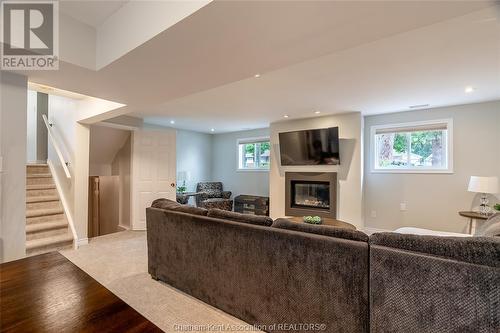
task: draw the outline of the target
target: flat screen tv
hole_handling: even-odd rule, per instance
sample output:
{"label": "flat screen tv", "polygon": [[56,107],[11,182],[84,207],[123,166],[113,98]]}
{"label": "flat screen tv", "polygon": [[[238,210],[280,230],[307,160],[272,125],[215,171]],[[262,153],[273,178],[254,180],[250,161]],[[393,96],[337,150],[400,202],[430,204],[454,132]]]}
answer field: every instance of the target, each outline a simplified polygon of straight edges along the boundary
{"label": "flat screen tv", "polygon": [[281,165],[335,165],[340,164],[338,126],[329,128],[279,133],[279,141],[281,161]]}

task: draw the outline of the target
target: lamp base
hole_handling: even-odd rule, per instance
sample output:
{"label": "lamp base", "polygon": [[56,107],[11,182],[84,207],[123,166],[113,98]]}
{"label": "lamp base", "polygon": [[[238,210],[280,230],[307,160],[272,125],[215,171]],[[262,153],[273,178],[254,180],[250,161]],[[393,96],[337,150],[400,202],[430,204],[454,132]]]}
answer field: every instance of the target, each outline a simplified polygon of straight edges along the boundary
{"label": "lamp base", "polygon": [[487,194],[482,193],[480,200],[479,213],[483,215],[489,215],[490,211],[490,207],[488,205],[489,202]]}

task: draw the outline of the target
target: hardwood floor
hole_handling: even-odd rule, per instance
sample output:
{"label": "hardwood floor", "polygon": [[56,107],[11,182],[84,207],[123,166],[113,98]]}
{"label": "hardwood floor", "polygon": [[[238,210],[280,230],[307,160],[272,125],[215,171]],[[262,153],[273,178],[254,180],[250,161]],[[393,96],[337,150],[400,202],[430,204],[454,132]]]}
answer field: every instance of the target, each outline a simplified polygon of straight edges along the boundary
{"label": "hardwood floor", "polygon": [[53,252],[6,263],[0,265],[0,332],[6,332],[162,332],[161,330],[75,265],[57,252]]}

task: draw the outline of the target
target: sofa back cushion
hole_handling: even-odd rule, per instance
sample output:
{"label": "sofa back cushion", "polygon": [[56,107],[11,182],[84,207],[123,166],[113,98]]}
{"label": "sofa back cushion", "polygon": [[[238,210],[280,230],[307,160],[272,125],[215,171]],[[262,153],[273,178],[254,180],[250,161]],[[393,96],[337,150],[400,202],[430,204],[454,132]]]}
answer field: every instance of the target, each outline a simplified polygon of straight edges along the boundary
{"label": "sofa back cushion", "polygon": [[183,205],[169,199],[161,198],[162,199],[157,199],[153,201],[151,207],[167,210],[175,211],[180,212],[197,215],[204,216],[208,215],[208,210],[203,208],[196,207],[188,205]]}
{"label": "sofa back cushion", "polygon": [[312,224],[295,222],[285,218],[280,218],[275,220],[271,227],[285,229],[315,234],[358,241],[368,242],[368,236],[360,231],[326,225],[316,225]]}
{"label": "sofa back cushion", "polygon": [[370,319],[371,333],[396,332],[497,332],[500,328],[500,313],[498,309],[500,290],[500,241],[494,238],[426,236],[388,233],[370,235]]}
{"label": "sofa back cushion", "polygon": [[474,264],[485,265],[500,268],[500,238],[494,237],[447,237],[419,235],[392,233],[377,233],[370,236],[370,245],[376,245],[399,249],[408,251],[412,251],[436,256],[449,258]]}
{"label": "sofa back cushion", "polygon": [[210,217],[228,220],[236,222],[247,223],[257,225],[268,226],[272,225],[273,221],[270,217],[266,216],[253,215],[249,214],[245,214],[213,208],[208,211],[208,217]]}
{"label": "sofa back cushion", "polygon": [[265,325],[267,332],[284,333],[289,331],[281,325],[318,324],[323,328],[301,329],[297,331],[352,332],[368,332],[368,243],[267,227],[163,210],[147,208],[148,271],[153,277],[243,320],[251,325]]}

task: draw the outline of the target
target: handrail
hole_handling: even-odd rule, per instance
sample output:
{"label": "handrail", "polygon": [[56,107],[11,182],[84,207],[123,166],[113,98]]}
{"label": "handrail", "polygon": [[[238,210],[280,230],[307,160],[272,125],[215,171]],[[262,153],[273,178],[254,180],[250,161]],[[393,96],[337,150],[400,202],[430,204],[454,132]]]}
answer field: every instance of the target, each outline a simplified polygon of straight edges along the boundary
{"label": "handrail", "polygon": [[48,137],[49,137],[52,144],[61,163],[66,176],[68,179],[72,177],[71,176],[68,166],[70,162],[66,162],[64,158],[60,148],[52,132],[52,124],[49,123],[47,118],[45,114],[42,114],[42,117],[47,128],[48,133]]}

